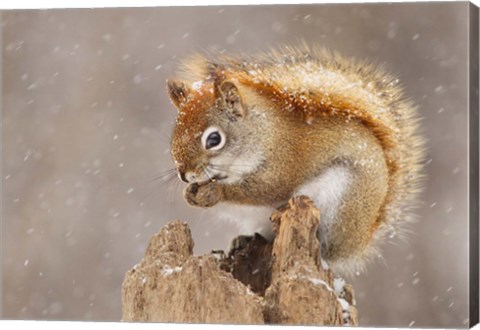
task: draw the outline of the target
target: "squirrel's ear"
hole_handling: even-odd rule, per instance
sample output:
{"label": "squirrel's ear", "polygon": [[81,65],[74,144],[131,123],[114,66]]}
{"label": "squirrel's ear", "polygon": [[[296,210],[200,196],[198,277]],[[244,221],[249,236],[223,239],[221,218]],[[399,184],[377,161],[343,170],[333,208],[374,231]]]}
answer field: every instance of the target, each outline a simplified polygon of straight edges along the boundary
{"label": "squirrel's ear", "polygon": [[243,117],[245,114],[245,110],[243,106],[240,94],[236,85],[231,81],[225,81],[220,84],[219,89],[223,102],[227,109],[232,112],[235,116],[239,117]]}
{"label": "squirrel's ear", "polygon": [[183,103],[187,100],[189,91],[188,88],[184,82],[173,79],[169,79],[167,82],[168,90],[170,98],[174,105],[179,109],[180,109]]}

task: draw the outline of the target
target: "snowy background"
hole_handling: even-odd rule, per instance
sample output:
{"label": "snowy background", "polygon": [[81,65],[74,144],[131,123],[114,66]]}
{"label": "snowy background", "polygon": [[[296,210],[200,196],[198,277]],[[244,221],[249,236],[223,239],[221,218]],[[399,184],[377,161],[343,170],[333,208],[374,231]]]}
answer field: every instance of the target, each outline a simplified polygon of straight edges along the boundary
{"label": "snowy background", "polygon": [[140,260],[150,236],[169,220],[178,218],[189,221],[196,241],[196,253],[225,248],[236,233],[233,227],[208,218],[185,204],[181,197],[182,184],[166,184],[153,179],[172,165],[169,154],[169,137],[176,112],[170,104],[165,89],[165,81],[174,71],[179,59],[193,52],[211,49],[254,52],[267,46],[295,42],[301,37],[310,43],[318,43],[347,55],[378,62],[400,77],[408,94],[419,106],[428,143],[428,180],[423,204],[409,244],[401,243],[384,247],[386,262],[373,264],[367,273],[350,279],[356,290],[361,326],[463,327],[468,320],[467,147],[467,3],[402,4],[164,8],[22,11],[2,12],[3,123],[2,138],[3,237],[2,282],[3,319],[119,320],[121,316],[120,288],[125,272]]}

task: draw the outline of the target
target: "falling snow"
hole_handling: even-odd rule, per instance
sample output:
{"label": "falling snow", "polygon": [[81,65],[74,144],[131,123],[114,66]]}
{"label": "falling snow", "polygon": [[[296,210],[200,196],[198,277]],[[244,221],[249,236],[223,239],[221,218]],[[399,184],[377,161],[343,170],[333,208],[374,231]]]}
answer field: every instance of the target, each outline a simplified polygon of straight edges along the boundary
{"label": "falling snow", "polygon": [[[165,80],[173,74],[178,60],[197,50],[214,48],[222,52],[261,49],[288,39],[292,31],[300,37],[355,57],[381,63],[400,77],[409,98],[418,105],[422,118],[422,128],[428,137],[427,188],[417,213],[420,220],[409,228],[415,234],[408,238],[410,245],[388,250],[384,265],[373,264],[366,275],[358,273],[354,279],[361,312],[369,326],[384,324],[395,327],[430,324],[443,328],[469,324],[465,285],[468,261],[461,251],[467,243],[465,208],[467,176],[466,147],[467,119],[464,112],[468,105],[460,92],[468,89],[464,78],[466,38],[455,24],[446,24],[437,17],[453,18],[460,13],[453,6],[450,12],[439,12],[434,5],[429,8],[429,20],[420,20],[414,8],[403,13],[389,5],[361,6],[350,8],[261,8],[204,8],[204,14],[169,15],[164,9],[149,11],[147,23],[141,9],[120,11],[111,17],[108,9],[78,16],[66,11],[7,13],[3,16],[4,42],[4,74],[11,79],[5,86],[2,130],[7,138],[3,141],[4,217],[9,234],[2,243],[6,250],[4,285],[5,316],[14,318],[61,319],[66,317],[95,320],[118,319],[121,308],[117,293],[126,270],[139,260],[150,237],[168,220],[178,218],[191,220],[197,252],[202,253],[214,248],[224,248],[235,234],[233,225],[219,222],[185,206],[182,197],[182,184],[167,186],[147,180],[174,163],[170,159],[170,134],[175,114],[165,91]],[[448,280],[437,273],[444,264],[450,265]],[[418,310],[405,309],[405,302],[418,301]],[[395,313],[377,313],[378,306],[389,306]],[[167,277],[180,270],[168,268],[163,272]],[[443,316],[434,320],[424,319],[433,313]],[[309,279],[313,285],[326,285],[317,279]],[[342,282],[336,279],[333,286],[338,292]],[[192,88],[201,89],[202,82],[193,82]],[[306,117],[307,123],[316,124],[311,117]],[[358,165],[368,166],[367,158]],[[145,276],[141,283],[151,284]],[[376,290],[370,290],[371,283],[375,283]],[[322,268],[329,268],[322,259]]]}

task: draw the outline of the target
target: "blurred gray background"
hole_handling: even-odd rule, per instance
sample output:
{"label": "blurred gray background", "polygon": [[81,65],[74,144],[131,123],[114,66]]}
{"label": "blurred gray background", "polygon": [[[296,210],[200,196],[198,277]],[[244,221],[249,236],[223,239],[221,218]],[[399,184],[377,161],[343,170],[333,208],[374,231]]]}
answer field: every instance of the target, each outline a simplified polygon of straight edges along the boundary
{"label": "blurred gray background", "polygon": [[309,43],[317,43],[346,55],[378,62],[400,78],[408,95],[418,104],[428,145],[428,179],[419,218],[409,242],[384,246],[385,262],[372,265],[367,273],[350,279],[356,290],[361,326],[465,327],[468,321],[467,150],[467,3],[399,3],[393,4],[316,5],[62,10],[6,11],[2,12],[3,127],[2,131],[3,245],[2,271],[3,283],[3,319],[119,320],[121,316],[121,285],[125,272],[141,260],[150,236],[168,221],[179,218],[190,223],[196,242],[195,253],[205,253],[212,249],[224,249],[237,233],[232,225],[219,222],[186,205],[181,196],[182,185],[152,179],[173,166],[169,154],[169,138],[176,112],[170,104],[165,89],[165,79],[173,74],[179,59],[194,52],[212,49],[231,51],[255,52],[266,47],[305,39]]}

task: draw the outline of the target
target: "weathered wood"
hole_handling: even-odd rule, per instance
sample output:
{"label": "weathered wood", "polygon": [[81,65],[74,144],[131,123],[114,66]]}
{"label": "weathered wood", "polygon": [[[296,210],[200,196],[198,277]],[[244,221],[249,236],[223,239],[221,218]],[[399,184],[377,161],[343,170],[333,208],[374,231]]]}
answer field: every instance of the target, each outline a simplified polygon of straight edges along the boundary
{"label": "weathered wood", "polygon": [[226,255],[221,251],[202,256],[192,256],[193,242],[188,226],[178,220],[170,223],[151,239],[143,260],[126,274],[122,289],[123,321],[134,321],[251,324],[352,325],[359,324],[352,287],[334,276],[320,257],[320,246],[316,233],[320,218],[319,212],[308,198],[303,196],[294,198],[284,207],[272,215],[276,236],[274,242],[268,242],[257,234],[242,246],[237,247]]}

